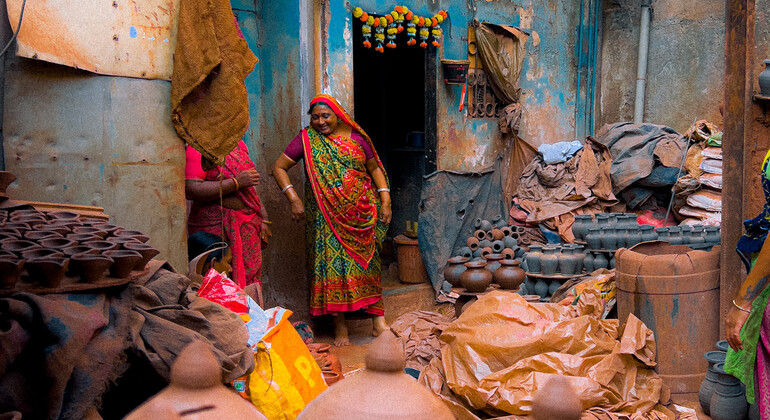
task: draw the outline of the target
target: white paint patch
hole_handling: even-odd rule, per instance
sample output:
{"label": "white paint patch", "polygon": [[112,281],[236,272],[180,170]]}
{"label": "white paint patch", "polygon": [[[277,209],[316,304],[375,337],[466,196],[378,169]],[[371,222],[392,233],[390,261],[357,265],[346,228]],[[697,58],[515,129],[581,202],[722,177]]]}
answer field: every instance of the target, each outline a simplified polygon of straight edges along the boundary
{"label": "white paint patch", "polygon": [[522,7],[519,10],[520,23],[519,27],[523,29],[532,29],[532,24],[534,12],[533,5],[531,1],[530,2],[526,9]]}
{"label": "white paint patch", "polygon": [[538,47],[540,43],[540,38],[538,32],[533,30],[531,35],[532,43],[533,47]]}
{"label": "white paint patch", "polygon": [[527,59],[529,60],[529,68],[526,74],[526,79],[530,81],[534,80],[543,78],[544,73],[543,69],[539,67],[537,61],[533,55],[529,55]]}
{"label": "white paint patch", "polygon": [[473,168],[482,167],[485,161],[486,151],[489,145],[477,145],[474,147],[469,148],[470,152],[465,155],[463,161],[466,167]]}

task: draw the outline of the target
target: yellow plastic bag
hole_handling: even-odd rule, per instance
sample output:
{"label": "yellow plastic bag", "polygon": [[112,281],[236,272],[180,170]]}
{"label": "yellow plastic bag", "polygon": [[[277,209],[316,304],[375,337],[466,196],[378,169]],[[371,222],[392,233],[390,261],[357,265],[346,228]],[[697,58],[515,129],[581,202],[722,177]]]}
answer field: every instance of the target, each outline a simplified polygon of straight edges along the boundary
{"label": "yellow plastic bag", "polygon": [[253,404],[270,420],[294,420],[306,405],[327,388],[320,369],[299,335],[288,320],[291,312],[286,310],[279,321],[256,346],[255,357],[255,367],[248,379],[248,395]]}

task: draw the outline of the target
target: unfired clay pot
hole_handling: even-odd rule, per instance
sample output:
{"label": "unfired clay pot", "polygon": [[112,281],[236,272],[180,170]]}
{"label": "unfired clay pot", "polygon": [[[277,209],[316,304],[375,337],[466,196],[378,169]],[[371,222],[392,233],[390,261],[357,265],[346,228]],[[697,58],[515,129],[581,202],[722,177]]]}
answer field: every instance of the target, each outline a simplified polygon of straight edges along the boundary
{"label": "unfired clay pot", "polygon": [[472,261],[465,263],[466,270],[461,274],[460,279],[462,285],[468,292],[484,292],[491,283],[492,279],[492,273],[485,268],[487,263],[484,261]]}
{"label": "unfired clay pot", "polygon": [[445,404],[425,387],[419,384],[411,377],[404,372],[405,357],[402,345],[392,332],[388,330],[375,339],[369,347],[365,360],[366,369],[338,383],[324,392],[308,404],[304,411],[299,414],[297,420],[449,420],[455,418]]}
{"label": "unfired clay pot", "polygon": [[170,384],[152,398],[127,415],[123,420],[164,419],[181,419],[188,420],[221,419],[267,420],[253,405],[222,384],[222,370],[209,346],[199,341],[194,341],[181,351],[171,367]]}

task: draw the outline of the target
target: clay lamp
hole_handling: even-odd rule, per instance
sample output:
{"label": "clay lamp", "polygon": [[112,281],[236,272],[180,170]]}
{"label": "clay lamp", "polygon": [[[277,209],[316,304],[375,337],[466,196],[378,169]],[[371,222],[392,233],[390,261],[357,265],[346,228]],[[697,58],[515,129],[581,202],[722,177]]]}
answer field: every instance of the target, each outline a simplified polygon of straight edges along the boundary
{"label": "clay lamp", "polygon": [[138,242],[127,242],[122,245],[125,249],[134,251],[139,252],[143,258],[133,269],[141,271],[145,269],[146,265],[149,261],[160,253],[158,250],[149,245]]}
{"label": "clay lamp", "polygon": [[7,239],[0,242],[0,249],[12,252],[20,256],[23,251],[27,251],[42,248],[42,246],[34,242],[26,240],[19,240]]}
{"label": "clay lamp", "polygon": [[101,252],[118,249],[120,245],[115,243],[109,242],[105,240],[99,240],[97,241],[89,241],[80,244],[82,245],[86,245]]}
{"label": "clay lamp", "polygon": [[113,259],[114,263],[110,268],[110,276],[118,278],[123,278],[128,277],[135,267],[143,258],[139,252],[128,250],[107,250],[103,254]]}
{"label": "clay lamp", "polygon": [[70,239],[64,238],[53,238],[49,239],[44,239],[37,242],[45,248],[50,248],[59,250],[73,246],[77,245],[78,243]]}
{"label": "clay lamp", "polygon": [[121,236],[111,236],[104,239],[108,241],[119,244],[120,244],[123,248],[125,243],[131,242],[139,244],[143,243],[134,237],[130,236],[123,237]]}
{"label": "clay lamp", "polygon": [[401,419],[420,420],[447,420],[455,418],[447,406],[435,395],[425,387],[420,385],[410,376],[404,372],[405,357],[402,345],[391,331],[385,331],[370,344],[365,360],[367,369],[336,384],[325,391],[307,405],[304,411],[299,414],[297,420],[312,420],[316,419],[335,420],[363,419],[370,420]]}
{"label": "clay lamp", "polygon": [[0,241],[2,241],[8,239],[15,239],[13,240],[21,239],[21,235],[18,231],[14,230],[0,230]]}
{"label": "clay lamp", "polygon": [[222,371],[219,363],[208,345],[200,341],[193,341],[181,351],[171,367],[170,384],[160,392],[127,415],[123,420],[162,419],[221,419],[268,420],[253,405],[222,385]]}
{"label": "clay lamp", "polygon": [[23,217],[34,216],[32,217],[40,216],[44,218],[45,218],[45,215],[41,212],[37,210],[31,209],[22,209],[20,210],[16,210],[9,213],[8,214],[9,219],[12,219],[18,217]]}
{"label": "clay lamp", "polygon": [[85,226],[92,226],[101,225],[109,223],[106,219],[97,218],[95,217],[81,216],[79,220],[82,225]]}
{"label": "clay lamp", "polygon": [[24,268],[25,261],[12,254],[10,255],[0,255],[0,288],[5,289],[9,289],[13,287],[19,279]]}
{"label": "clay lamp", "polygon": [[91,226],[96,227],[108,233],[108,236],[114,236],[116,232],[121,231],[119,230],[123,229],[118,226],[112,224],[106,223],[93,225]]}
{"label": "clay lamp", "polygon": [[90,234],[98,236],[103,239],[107,236],[108,232],[97,227],[78,226],[78,227],[73,228],[72,232],[80,234]]}
{"label": "clay lamp", "polygon": [[82,243],[92,241],[98,241],[104,239],[99,236],[91,234],[83,233],[71,233],[66,235],[66,238],[77,242]]}
{"label": "clay lamp", "polygon": [[52,220],[58,219],[56,220],[77,221],[80,216],[78,213],[67,211],[54,211],[52,212],[47,212],[47,216]]}
{"label": "clay lamp", "polygon": [[67,256],[70,257],[77,254],[94,254],[98,255],[101,254],[99,250],[91,247],[87,245],[77,245],[79,246],[74,246],[62,249],[61,251]]}
{"label": "clay lamp", "polygon": [[34,230],[32,231],[28,231],[23,234],[24,238],[33,241],[38,241],[46,239],[58,238],[62,238],[62,235],[56,232],[52,231],[40,231]]}
{"label": "clay lamp", "polygon": [[63,253],[57,250],[53,249],[40,248],[38,249],[23,251],[21,254],[23,259],[27,260],[31,260],[51,257],[60,258],[66,257]]}
{"label": "clay lamp", "polygon": [[16,216],[11,216],[9,221],[13,223],[24,223],[28,224],[32,228],[38,225],[47,224],[48,220],[42,215],[38,216],[29,216],[20,215]]}
{"label": "clay lamp", "polygon": [[69,258],[63,257],[45,257],[43,258],[26,260],[25,266],[30,278],[44,286],[52,288],[59,287],[64,279],[69,263]]}
{"label": "clay lamp", "polygon": [[22,222],[18,222],[8,221],[10,222],[6,222],[3,226],[4,229],[14,229],[20,232],[21,233],[31,230],[31,226],[29,224]]}
{"label": "clay lamp", "polygon": [[79,276],[84,282],[91,283],[97,282],[103,277],[105,273],[113,264],[114,260],[108,256],[104,255],[84,253],[72,255],[70,265],[70,271]]}
{"label": "clay lamp", "polygon": [[62,235],[67,235],[65,234],[70,233],[71,229],[67,226],[59,224],[53,224],[49,223],[44,225],[38,225],[35,230],[42,231],[53,231],[58,233]]}
{"label": "clay lamp", "polygon": [[138,240],[143,243],[146,243],[150,238],[142,233],[143,232],[132,230],[120,230],[115,233],[114,236],[121,237],[132,237]]}

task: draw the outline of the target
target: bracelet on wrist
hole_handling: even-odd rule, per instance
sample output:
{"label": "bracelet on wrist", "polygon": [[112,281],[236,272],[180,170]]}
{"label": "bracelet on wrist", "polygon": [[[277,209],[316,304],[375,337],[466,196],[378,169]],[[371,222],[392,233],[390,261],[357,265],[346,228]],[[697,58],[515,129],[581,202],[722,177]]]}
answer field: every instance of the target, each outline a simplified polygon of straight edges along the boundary
{"label": "bracelet on wrist", "polygon": [[240,189],[239,184],[236,178],[237,177],[233,177],[231,178],[233,181],[235,186],[235,190],[238,191]]}
{"label": "bracelet on wrist", "polygon": [[737,304],[733,298],[732,302],[735,307],[740,310],[747,313],[751,313],[751,310],[747,309],[744,308]]}
{"label": "bracelet on wrist", "polygon": [[390,189],[388,188],[379,188],[378,190],[377,188],[377,193],[386,192],[390,193]]}
{"label": "bracelet on wrist", "polygon": [[262,223],[264,223],[269,225],[273,223],[272,222],[268,220],[262,220],[261,224]]}
{"label": "bracelet on wrist", "polygon": [[288,189],[293,188],[293,185],[291,184],[289,184],[284,187],[283,187],[281,191],[283,192],[281,193],[285,193]]}

